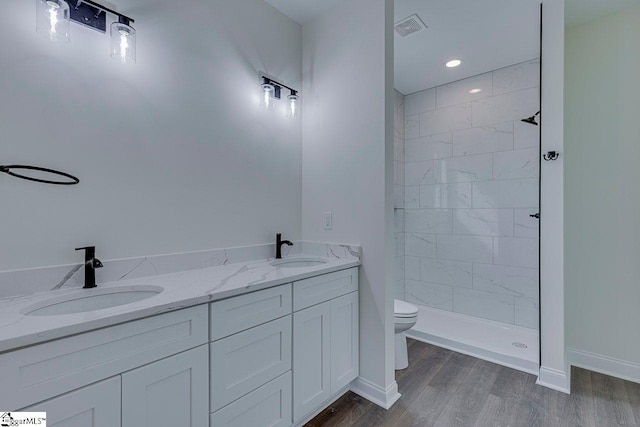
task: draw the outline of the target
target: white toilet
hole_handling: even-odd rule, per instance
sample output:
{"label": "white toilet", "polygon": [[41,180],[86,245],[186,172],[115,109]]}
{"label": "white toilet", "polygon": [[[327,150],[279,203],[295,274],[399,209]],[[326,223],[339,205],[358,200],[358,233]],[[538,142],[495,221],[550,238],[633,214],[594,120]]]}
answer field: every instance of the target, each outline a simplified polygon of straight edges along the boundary
{"label": "white toilet", "polygon": [[418,313],[418,308],[410,303],[396,299],[394,302],[395,326],[395,370],[401,370],[406,369],[408,366],[407,344],[405,332],[416,324]]}

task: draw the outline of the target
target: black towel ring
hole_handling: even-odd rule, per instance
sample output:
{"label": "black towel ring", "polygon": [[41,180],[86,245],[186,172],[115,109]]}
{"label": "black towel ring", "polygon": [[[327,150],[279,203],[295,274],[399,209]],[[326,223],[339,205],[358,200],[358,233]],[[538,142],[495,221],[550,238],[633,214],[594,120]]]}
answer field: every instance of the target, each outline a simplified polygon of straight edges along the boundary
{"label": "black towel ring", "polygon": [[[30,181],[55,185],[75,185],[81,181],[76,177],[67,173],[62,172],[50,169],[32,166],[20,165],[5,165],[0,167],[0,171],[14,177]],[[64,177],[70,179],[65,181],[59,180],[59,181],[39,179],[27,176],[13,171],[14,170],[29,170],[43,172]]]}

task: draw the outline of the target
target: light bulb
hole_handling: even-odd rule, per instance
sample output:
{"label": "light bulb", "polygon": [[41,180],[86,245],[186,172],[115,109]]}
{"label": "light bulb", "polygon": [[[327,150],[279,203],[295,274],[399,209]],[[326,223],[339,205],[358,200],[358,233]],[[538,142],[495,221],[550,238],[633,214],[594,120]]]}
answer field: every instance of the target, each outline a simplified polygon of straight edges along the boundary
{"label": "light bulb", "polygon": [[36,28],[37,32],[43,35],[53,41],[69,42],[70,14],[70,9],[68,3],[63,0],[36,0],[36,11],[37,15]]}
{"label": "light bulb", "polygon": [[272,84],[268,83],[265,83],[261,85],[261,86],[263,93],[263,101],[262,103],[264,108],[268,110],[272,109],[274,104],[273,96],[275,89],[275,88]]}
{"label": "light bulb", "polygon": [[446,63],[446,67],[449,68],[455,68],[461,65],[462,63],[462,61],[458,59],[454,59]]}
{"label": "light bulb", "polygon": [[477,94],[482,92],[482,89],[478,88],[477,88],[470,90],[469,93],[472,94]]}
{"label": "light bulb", "polygon": [[129,48],[128,37],[129,33],[124,30],[119,30],[120,36],[120,52],[121,62],[126,62],[128,49]]}
{"label": "light bulb", "polygon": [[289,102],[289,106],[288,117],[295,119],[299,116],[299,101],[300,97],[294,93],[292,93],[288,98]]}
{"label": "light bulb", "polygon": [[136,63],[136,30],[125,22],[114,22],[111,26],[111,57],[116,60],[122,63]]}
{"label": "light bulb", "polygon": [[49,5],[50,27],[50,31],[53,35],[54,34],[56,33],[56,28],[58,21],[58,12],[60,8],[60,6],[56,3],[52,1],[47,1],[48,6]]}

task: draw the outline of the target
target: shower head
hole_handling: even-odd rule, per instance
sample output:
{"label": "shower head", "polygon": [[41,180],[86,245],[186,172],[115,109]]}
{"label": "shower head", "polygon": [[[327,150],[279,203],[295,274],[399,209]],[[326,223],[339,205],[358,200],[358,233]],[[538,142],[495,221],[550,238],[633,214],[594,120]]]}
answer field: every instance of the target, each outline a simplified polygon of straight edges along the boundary
{"label": "shower head", "polygon": [[535,115],[521,120],[522,122],[538,126],[538,124],[536,120],[536,117],[541,113],[540,111],[535,114]]}

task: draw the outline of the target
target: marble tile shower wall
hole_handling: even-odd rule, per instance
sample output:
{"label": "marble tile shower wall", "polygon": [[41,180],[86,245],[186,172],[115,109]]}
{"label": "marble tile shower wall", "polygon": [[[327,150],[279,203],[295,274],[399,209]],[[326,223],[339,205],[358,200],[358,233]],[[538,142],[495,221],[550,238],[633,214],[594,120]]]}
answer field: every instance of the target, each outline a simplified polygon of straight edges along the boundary
{"label": "marble tile shower wall", "polygon": [[[538,328],[538,221],[530,216],[539,210],[539,127],[520,122],[539,110],[539,61],[533,60],[524,63],[406,96],[404,100],[405,121],[404,162],[401,166],[401,149],[396,150],[398,171],[404,170],[404,179],[398,179],[396,184],[405,186],[397,195],[403,195],[404,217],[396,219],[400,231],[397,241],[404,241],[404,249],[397,252],[403,280],[405,300],[422,305],[530,328]],[[470,89],[483,89],[479,94],[469,94]]]}
{"label": "marble tile shower wall", "polygon": [[405,263],[404,254],[405,247],[404,238],[404,195],[405,173],[404,169],[405,117],[404,107],[405,97],[400,92],[396,91],[394,114],[394,161],[395,203],[395,208],[394,212],[395,224],[394,240],[395,246],[395,298],[405,300],[404,287],[404,267]]}

